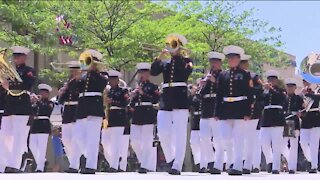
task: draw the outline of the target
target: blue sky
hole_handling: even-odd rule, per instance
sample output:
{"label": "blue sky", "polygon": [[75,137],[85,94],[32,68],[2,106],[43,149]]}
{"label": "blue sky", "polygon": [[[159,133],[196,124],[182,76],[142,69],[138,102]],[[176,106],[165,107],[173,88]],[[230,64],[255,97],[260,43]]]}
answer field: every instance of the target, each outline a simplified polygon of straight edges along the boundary
{"label": "blue sky", "polygon": [[320,2],[316,1],[246,1],[238,10],[252,8],[258,9],[255,15],[255,17],[266,20],[273,26],[282,28],[282,41],[286,44],[283,46],[283,50],[290,54],[295,55],[297,60],[301,60],[302,59],[311,52],[320,52]]}

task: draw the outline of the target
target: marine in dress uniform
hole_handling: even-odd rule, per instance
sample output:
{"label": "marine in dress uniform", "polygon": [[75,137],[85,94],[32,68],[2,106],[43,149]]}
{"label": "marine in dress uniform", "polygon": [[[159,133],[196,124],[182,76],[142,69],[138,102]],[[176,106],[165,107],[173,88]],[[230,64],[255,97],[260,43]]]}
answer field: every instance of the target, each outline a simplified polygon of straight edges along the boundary
{"label": "marine in dress uniform", "polygon": [[201,100],[197,94],[196,93],[199,89],[199,85],[201,78],[197,79],[197,88],[194,88],[191,94],[190,98],[191,104],[190,102],[191,116],[192,117],[191,124],[190,143],[192,153],[193,157],[194,164],[195,166],[196,172],[199,172],[200,168],[200,159],[201,155],[200,148],[200,127],[201,107]]}
{"label": "marine in dress uniform", "polygon": [[[300,96],[295,94],[295,91],[297,86],[294,80],[292,79],[287,79],[286,81],[287,97],[287,103],[285,104],[284,109],[286,117],[286,125],[294,124],[294,133],[292,137],[291,133],[290,133],[286,135],[284,131],[284,144],[283,151],[286,153],[283,153],[287,159],[289,171],[290,174],[294,174],[297,168],[298,152],[298,142],[299,138],[300,122],[301,111],[303,110],[303,98]],[[288,143],[290,143],[290,147],[288,150]],[[291,127],[287,128],[290,130]]]}
{"label": "marine in dress uniform", "polygon": [[118,172],[119,162],[121,147],[119,144],[119,140],[123,137],[125,127],[127,119],[126,116],[126,109],[129,102],[129,98],[128,89],[119,87],[119,77],[121,77],[121,72],[113,70],[109,70],[108,73],[110,89],[107,96],[108,106],[107,113],[108,124],[107,128],[104,128],[101,133],[101,142],[103,146],[104,150],[105,157],[109,163],[110,167],[109,172],[113,173]]}
{"label": "marine in dress uniform", "polygon": [[46,159],[46,154],[48,142],[49,135],[51,132],[51,127],[50,118],[54,105],[54,103],[49,100],[49,95],[52,90],[52,89],[49,85],[45,84],[40,84],[39,83],[38,88],[40,91],[40,99],[36,100],[36,101],[33,105],[33,120],[31,124],[29,144],[29,147],[32,153],[34,158],[37,165],[36,172],[44,172],[44,168]]}
{"label": "marine in dress uniform", "polygon": [[305,105],[306,111],[307,112],[303,113],[300,134],[300,144],[303,151],[304,155],[309,162],[311,162],[311,168],[308,173],[317,173],[318,163],[319,140],[320,138],[320,122],[319,120],[320,116],[319,107],[319,103],[320,99],[319,90],[317,89],[316,88],[314,92],[310,87],[310,83],[309,83],[305,81],[304,84],[306,85],[302,93],[302,94],[306,101]]}
{"label": "marine in dress uniform", "polygon": [[[208,57],[210,64],[210,71],[204,79],[200,83],[202,87],[199,92],[199,95],[201,99],[201,104],[202,104],[201,108],[200,131],[200,145],[201,149],[200,173],[206,173],[208,168],[211,172],[213,169],[213,163],[215,158],[211,139],[213,139],[215,146],[215,151],[224,151],[217,148],[221,148],[218,132],[218,121],[213,117],[216,117],[216,103],[217,83],[217,79],[221,71],[222,61],[225,57],[225,55],[221,53],[217,52],[209,52]],[[229,147],[228,155],[233,150]],[[218,159],[222,160],[219,156]],[[210,164],[210,167],[207,165]]]}
{"label": "marine in dress uniform", "polygon": [[77,148],[74,137],[74,130],[76,119],[76,112],[78,103],[79,95],[79,90],[77,84],[77,78],[80,73],[80,65],[78,61],[70,61],[68,64],[70,79],[64,84],[66,85],[59,90],[59,97],[58,102],[64,106],[62,116],[62,139],[65,149],[66,154],[68,158],[70,164],[70,168],[65,172],[73,173],[77,173],[78,171],[77,163],[78,161],[78,157],[81,155],[79,150]]}
{"label": "marine in dress uniform", "polygon": [[262,149],[268,163],[268,158],[270,158],[270,153],[272,148],[272,174],[279,174],[280,170],[281,155],[283,144],[283,134],[285,122],[284,111],[284,106],[286,103],[286,94],[284,89],[279,88],[278,84],[279,82],[278,78],[279,76],[278,72],[273,70],[266,71],[266,76],[269,84],[265,84],[263,97],[264,101],[264,108],[262,120],[261,125],[260,136],[262,144]]}
{"label": "marine in dress uniform", "polygon": [[153,104],[157,104],[159,100],[159,91],[158,86],[150,81],[150,71],[151,65],[148,63],[137,63],[138,76],[140,80],[136,88],[133,93],[134,93],[130,103],[131,110],[133,113],[133,118],[131,128],[131,133],[130,137],[131,143],[133,149],[136,153],[138,160],[141,164],[141,166],[138,172],[141,173],[145,173],[152,170],[154,166],[150,167],[149,160],[153,153],[153,135],[154,125],[156,122],[156,116]]}
{"label": "marine in dress uniform", "polygon": [[[186,81],[187,83],[188,78],[192,72],[192,59],[185,57],[181,54],[181,46],[185,45],[187,41],[185,37],[181,35],[174,34],[167,37],[167,43],[171,44],[173,42],[168,42],[168,40],[175,39],[174,42],[178,47],[174,48],[171,47],[166,50],[162,51],[162,55],[170,53],[172,59],[166,60],[162,60],[157,57],[151,66],[151,75],[156,76],[162,73],[164,82],[162,86],[163,90],[163,95],[162,95],[164,107],[167,111],[163,112],[167,117],[160,120],[166,122],[159,122],[158,130],[160,141],[162,145],[166,143],[164,138],[160,137],[167,131],[170,136],[167,138],[171,138],[173,133],[175,138],[174,143],[175,149],[175,153],[173,157],[174,161],[173,162],[172,169],[168,172],[173,175],[180,175],[182,168],[184,160],[186,148],[187,134],[188,115],[189,115],[188,91]],[[160,125],[161,123],[167,125],[167,127],[164,125]]]}
{"label": "marine in dress uniform", "polygon": [[[227,58],[228,59],[229,69],[221,72],[218,78],[218,84],[216,112],[217,119],[219,119],[219,124],[220,136],[223,142],[222,141],[223,148],[231,147],[233,143],[234,155],[234,163],[233,168],[228,171],[228,175],[242,175],[243,157],[244,139],[245,131],[243,127],[245,127],[246,120],[250,120],[250,114],[252,99],[250,91],[251,87],[250,84],[251,78],[248,72],[239,68],[238,66],[240,62],[240,56],[244,54],[244,50],[240,47],[231,45],[224,48],[223,51]],[[222,162],[217,160],[216,160],[212,174],[220,174],[222,169]],[[217,157],[223,157],[223,152],[217,152]]]}
{"label": "marine in dress uniform", "polygon": [[29,131],[27,124],[30,116],[32,112],[31,100],[29,95],[36,78],[35,79],[33,67],[26,66],[27,55],[30,51],[28,48],[20,46],[15,46],[11,48],[13,52],[13,60],[17,71],[23,81],[24,82],[20,82],[16,80],[12,81],[7,81],[1,84],[5,89],[9,88],[14,94],[7,93],[6,98],[6,102],[5,106],[4,113],[2,120],[1,128],[3,132],[4,139],[8,139],[12,138],[12,141],[6,145],[6,151],[10,152],[6,158],[7,159],[6,163],[7,165],[6,172],[11,173],[15,173],[20,172],[20,168],[22,159],[22,155],[27,147],[27,140]]}
{"label": "marine in dress uniform", "polygon": [[260,132],[257,128],[259,120],[261,116],[261,113],[263,109],[263,100],[262,96],[263,92],[262,82],[259,76],[255,73],[249,71],[249,66],[250,66],[249,62],[251,57],[250,55],[243,54],[241,57],[241,61],[239,67],[249,73],[252,80],[252,86],[251,91],[253,98],[253,103],[251,107],[251,115],[250,113],[251,119],[246,121],[245,140],[245,148],[244,161],[245,159],[243,170],[243,174],[250,174],[253,167],[255,172],[259,172],[261,159],[261,145],[259,137],[260,136]]}
{"label": "marine in dress uniform", "polygon": [[[86,167],[79,172],[85,174],[94,174],[97,168],[98,154],[99,151],[100,133],[102,122],[104,115],[103,99],[102,94],[108,82],[107,78],[100,74],[98,66],[101,62],[103,57],[101,53],[95,50],[86,50],[84,53],[90,54],[92,58],[92,64],[86,69],[86,73],[81,76],[77,83],[77,87],[79,90],[79,99],[77,108],[76,113],[75,134],[74,134],[78,148],[86,158]],[[79,169],[79,164],[81,163],[77,162],[75,167],[70,168]]]}

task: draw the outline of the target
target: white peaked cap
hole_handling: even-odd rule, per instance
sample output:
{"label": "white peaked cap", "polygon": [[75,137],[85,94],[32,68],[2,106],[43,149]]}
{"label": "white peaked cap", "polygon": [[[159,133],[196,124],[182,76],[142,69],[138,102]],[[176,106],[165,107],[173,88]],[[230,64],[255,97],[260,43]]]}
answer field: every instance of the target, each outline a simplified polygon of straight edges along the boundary
{"label": "white peaked cap", "polygon": [[38,87],[39,90],[46,90],[50,92],[52,91],[52,87],[46,84],[39,84]]}
{"label": "white peaked cap", "polygon": [[244,50],[245,49],[240,48],[242,47],[232,45],[228,45],[230,46],[227,46],[223,48],[223,52],[225,55],[232,54],[237,54],[241,55],[245,53]]}
{"label": "white peaked cap", "polygon": [[107,70],[108,76],[109,77],[116,77],[120,78],[121,77],[121,73],[119,71],[113,70],[109,70],[108,72]]}
{"label": "white peaked cap", "polygon": [[288,84],[292,84],[296,85],[296,83],[294,79],[290,78],[288,78],[288,80],[287,78],[285,82],[288,86]]}
{"label": "white peaked cap", "polygon": [[207,54],[207,55],[209,59],[218,59],[222,60],[225,59],[225,55],[221,53],[212,51]]}
{"label": "white peaked cap", "polygon": [[240,58],[241,58],[242,61],[250,60],[251,59],[251,55],[243,54],[242,54]]}
{"label": "white peaked cap", "polygon": [[89,50],[85,50],[84,52],[87,52],[91,54],[91,56],[95,57],[96,58],[101,61],[103,57],[103,56],[99,51],[91,49],[87,49]]}
{"label": "white peaked cap", "polygon": [[68,67],[71,68],[80,68],[80,64],[79,61],[70,61],[68,62],[67,63]]}
{"label": "white peaked cap", "polygon": [[151,68],[151,64],[150,63],[142,62],[143,63],[138,63],[136,66],[137,69],[140,70],[150,70]]}
{"label": "white peaked cap", "polygon": [[12,50],[14,54],[23,54],[27,55],[31,50],[30,49],[23,46],[15,46],[11,47],[11,49]]}
{"label": "white peaked cap", "polygon": [[266,77],[270,77],[274,76],[275,77],[279,77],[279,72],[275,70],[268,70],[266,73]]}
{"label": "white peaked cap", "polygon": [[173,36],[179,37],[178,38],[180,42],[181,42],[183,46],[187,44],[188,42],[185,36],[178,34],[170,34],[165,38],[167,39]]}

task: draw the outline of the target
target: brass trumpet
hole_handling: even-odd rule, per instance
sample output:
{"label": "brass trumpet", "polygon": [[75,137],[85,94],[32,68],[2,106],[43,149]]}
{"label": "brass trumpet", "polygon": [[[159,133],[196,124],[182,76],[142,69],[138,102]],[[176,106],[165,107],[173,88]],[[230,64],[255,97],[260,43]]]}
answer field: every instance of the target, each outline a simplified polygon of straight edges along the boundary
{"label": "brass trumpet", "polygon": [[86,52],[81,53],[79,58],[80,68],[83,72],[84,71],[88,70],[91,66],[96,65],[97,65],[97,69],[101,70],[104,69],[105,69],[105,67],[103,63],[104,62],[99,62],[94,60],[93,56],[88,52],[84,51]]}

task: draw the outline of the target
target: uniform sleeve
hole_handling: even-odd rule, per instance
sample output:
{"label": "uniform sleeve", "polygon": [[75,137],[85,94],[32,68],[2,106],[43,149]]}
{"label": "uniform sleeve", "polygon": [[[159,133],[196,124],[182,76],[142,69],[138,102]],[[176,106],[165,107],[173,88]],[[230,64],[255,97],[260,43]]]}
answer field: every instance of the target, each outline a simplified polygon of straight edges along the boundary
{"label": "uniform sleeve", "polygon": [[247,107],[245,109],[246,112],[245,113],[246,116],[250,116],[251,112],[251,106],[253,103],[253,83],[250,73],[246,73],[245,78],[246,76],[245,80],[246,79],[245,85],[244,89],[245,87],[245,92],[246,92],[245,96],[247,96],[248,100]]}
{"label": "uniform sleeve", "polygon": [[155,60],[151,65],[151,70],[150,72],[152,76],[156,76],[162,73],[163,71],[163,62],[159,60]]}
{"label": "uniform sleeve", "polygon": [[154,105],[155,104],[159,102],[160,94],[159,89],[157,85],[154,85],[152,95],[151,101]]}
{"label": "uniform sleeve", "polygon": [[190,76],[193,70],[193,68],[192,63],[193,63],[192,59],[188,58],[186,58],[185,61],[185,76],[188,77]]}
{"label": "uniform sleeve", "polygon": [[220,73],[217,79],[217,92],[216,105],[215,109],[216,115],[220,120],[220,118],[222,114],[222,110],[223,96],[223,73]]}
{"label": "uniform sleeve", "polygon": [[120,103],[121,107],[127,107],[127,106],[129,103],[130,97],[129,99],[129,94],[128,90],[124,89],[126,90],[123,90],[123,95],[122,99]]}
{"label": "uniform sleeve", "polygon": [[134,108],[135,106],[136,100],[137,102],[137,96],[135,92],[134,95],[132,95],[130,100],[129,107]]}
{"label": "uniform sleeve", "polygon": [[67,99],[69,94],[70,93],[68,89],[67,89],[61,94],[62,95],[58,97],[58,102],[59,104],[63,104]]}
{"label": "uniform sleeve", "polygon": [[35,84],[36,78],[34,75],[35,73],[33,69],[34,68],[28,67],[24,67],[26,68],[20,71],[22,71],[22,75],[20,76],[22,80],[22,82],[14,81],[10,81],[9,85],[9,89],[13,89],[26,90],[30,91],[31,90],[33,85]]}
{"label": "uniform sleeve", "polygon": [[36,80],[35,73],[33,68],[28,68],[22,78],[23,80],[23,84],[24,86],[27,90],[31,90],[32,86],[34,85]]}
{"label": "uniform sleeve", "polygon": [[50,115],[49,113],[50,117],[52,113],[55,105],[54,106],[54,102],[50,101],[49,105],[50,111]]}

